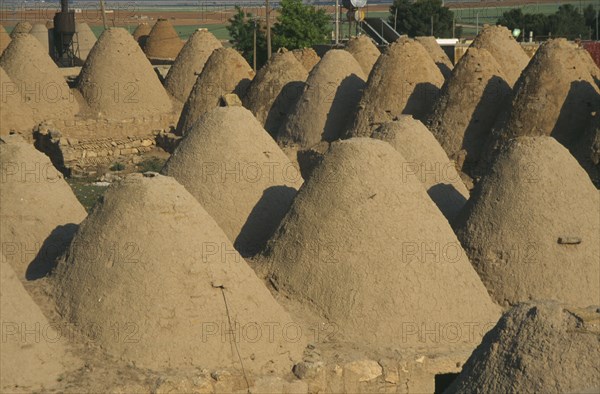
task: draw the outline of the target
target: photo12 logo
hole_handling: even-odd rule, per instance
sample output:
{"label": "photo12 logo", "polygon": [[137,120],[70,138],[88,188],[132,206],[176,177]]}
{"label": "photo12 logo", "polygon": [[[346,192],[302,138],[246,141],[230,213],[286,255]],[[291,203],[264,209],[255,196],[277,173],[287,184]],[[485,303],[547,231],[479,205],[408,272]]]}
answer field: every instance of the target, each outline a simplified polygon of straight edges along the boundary
{"label": "photo12 logo", "polygon": [[445,344],[466,343],[479,344],[481,337],[496,325],[496,322],[433,322],[429,323],[421,322],[402,322],[401,327],[401,343],[409,343],[413,342],[435,344]]}
{"label": "photo12 logo", "polygon": [[462,259],[464,261],[468,261],[466,255],[459,242],[450,242],[446,243],[434,242],[401,242],[401,257],[399,260],[404,264],[423,264],[434,263],[439,264],[448,263],[453,264],[458,262]]}
{"label": "photo12 logo", "polygon": [[111,101],[115,103],[126,104],[135,104],[139,102],[140,85],[136,82],[121,83],[115,82],[108,89],[104,89],[96,83],[90,83],[85,85],[84,96],[89,103],[97,103]]}
{"label": "photo12 logo", "polygon": [[301,180],[301,175],[299,170],[291,163],[283,164],[276,162],[202,162],[201,177],[203,182],[220,183],[226,183],[230,182],[241,183],[256,183],[260,181],[275,182],[283,181],[294,183]]}
{"label": "photo12 logo", "polygon": [[300,341],[304,338],[314,343],[320,343],[332,341],[339,331],[339,327],[334,323],[324,323],[317,326],[303,326],[294,322],[252,322],[242,323],[235,321],[231,323],[227,321],[221,321],[219,322],[202,322],[200,327],[202,342],[218,341],[225,343],[229,342],[242,343],[255,343],[259,342],[274,343],[281,341],[286,342],[296,343]]}
{"label": "photo12 logo", "polygon": [[54,183],[63,178],[61,177],[50,161],[41,163],[37,161],[33,162],[22,162],[2,161],[0,168],[0,184],[13,183]]}
{"label": "photo12 logo", "polygon": [[44,103],[55,104],[64,101],[71,103],[75,103],[75,98],[73,93],[66,83],[62,84],[55,82],[42,83],[36,82],[24,82],[20,83],[3,81],[1,84],[1,93],[0,100],[3,105],[10,101],[14,101],[18,100],[22,103],[33,105],[34,104]]}
{"label": "photo12 logo", "polygon": [[82,241],[77,237],[75,237],[70,246],[68,254],[78,250],[93,251],[93,254],[97,260],[103,260],[106,267],[110,267],[127,264],[147,264],[142,257],[142,250],[138,243],[124,240],[120,242],[116,242],[106,243],[102,245],[92,242],[86,242]]}
{"label": "photo12 logo", "polygon": [[96,323],[84,324],[27,322],[19,321],[2,321],[1,326],[1,344],[18,343],[22,346],[25,346],[42,343],[55,343],[61,341],[66,341],[71,343],[76,341],[76,332],[84,334],[89,341],[94,342],[98,341],[101,337],[105,339],[121,343],[138,343],[141,339],[141,333],[138,325],[134,322],[112,321],[105,322],[101,325]]}

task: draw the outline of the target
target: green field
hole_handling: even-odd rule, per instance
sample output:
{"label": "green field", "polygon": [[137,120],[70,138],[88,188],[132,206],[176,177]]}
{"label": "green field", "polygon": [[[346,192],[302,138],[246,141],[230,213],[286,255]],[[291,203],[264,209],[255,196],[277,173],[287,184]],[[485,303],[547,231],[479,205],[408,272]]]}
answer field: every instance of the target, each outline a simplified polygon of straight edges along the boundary
{"label": "green field", "polygon": [[[522,9],[524,13],[539,13],[547,15],[555,13],[561,4],[565,4],[570,3],[581,11],[587,6],[591,4],[598,10],[600,6],[599,0],[583,0],[579,1],[575,0],[570,2],[542,2],[535,4],[530,4],[500,7],[455,8],[451,8],[455,16],[456,24],[462,27],[462,37],[476,36],[478,24],[480,30],[483,24],[495,24],[498,19],[506,12],[516,8]],[[385,11],[373,11],[366,14],[367,17],[378,17],[386,19],[390,16],[389,12]]]}
{"label": "green field", "polygon": [[96,186],[92,184],[95,180],[91,178],[90,179],[82,178],[76,178],[73,177],[65,179],[73,191],[75,195],[79,201],[89,213],[93,207],[100,197],[104,194],[107,189],[107,186]]}
{"label": "green field", "polygon": [[[466,22],[466,21],[476,23],[478,16],[481,23],[487,23],[494,22],[501,17],[503,13],[515,8],[520,8],[525,13],[531,13],[552,14],[556,12],[561,4],[571,4],[581,11],[587,6],[591,4],[597,9],[600,8],[600,2],[597,0],[585,0],[579,1],[575,0],[570,2],[550,2],[510,6],[465,8],[451,8],[455,16],[457,21]],[[367,14],[370,17],[378,17],[387,18],[390,12],[382,11],[374,11]]]}
{"label": "green field", "polygon": [[208,25],[186,26],[175,26],[178,33],[182,39],[188,39],[191,34],[198,28],[206,28],[214,35],[221,40],[229,40],[229,34],[226,28],[228,24],[210,24]]}
{"label": "green field", "polygon": [[[198,24],[200,25],[180,26],[174,26],[179,35],[182,39],[187,40],[194,31],[199,28],[206,28],[220,40],[228,40],[229,36],[228,32],[226,28],[227,24],[210,24],[206,25]],[[104,29],[102,26],[92,26],[91,29],[98,38]],[[122,26],[120,27],[126,28],[132,34],[137,25],[133,24],[132,25]]]}
{"label": "green field", "polygon": [[[524,13],[531,13],[552,14],[556,12],[562,3],[541,3],[537,4],[529,4],[504,7],[492,7],[452,9],[457,19],[472,19],[476,18],[478,13],[480,18],[494,19],[495,20],[501,17],[503,13],[515,8],[519,8],[522,9]],[[569,2],[581,11],[584,8],[589,4],[598,6],[598,1],[577,1]]]}

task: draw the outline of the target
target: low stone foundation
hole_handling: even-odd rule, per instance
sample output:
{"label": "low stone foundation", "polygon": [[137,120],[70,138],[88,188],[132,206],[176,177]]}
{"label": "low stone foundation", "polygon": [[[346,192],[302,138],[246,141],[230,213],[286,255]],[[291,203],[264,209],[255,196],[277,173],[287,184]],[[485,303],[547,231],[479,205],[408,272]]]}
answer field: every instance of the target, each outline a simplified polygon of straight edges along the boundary
{"label": "low stone foundation", "polygon": [[177,392],[203,393],[270,394],[276,393],[303,394],[321,393],[326,394],[344,393],[419,394],[431,394],[443,392],[456,377],[470,352],[459,352],[434,356],[417,355],[413,354],[375,359],[358,355],[343,346],[330,344],[324,347],[316,347],[309,345],[303,361],[295,365],[293,374],[286,376],[245,374],[240,370],[199,371],[192,377],[184,371],[179,371],[181,375],[167,378],[156,385],[140,384],[111,387],[114,393],[141,392],[154,392],[158,393]]}
{"label": "low stone foundation", "polygon": [[35,144],[37,148],[49,156],[55,166],[67,176],[78,176],[97,175],[107,169],[114,163],[120,163],[124,165],[136,164],[143,160],[142,156],[156,149],[155,135],[151,133],[145,136],[130,136],[118,138],[90,138],[80,139],[72,137],[67,137],[60,131],[45,125],[40,125],[34,133]]}
{"label": "low stone foundation", "polygon": [[77,176],[100,175],[114,163],[119,163],[123,165],[136,164],[143,160],[142,156],[156,149],[157,135],[168,133],[173,130],[179,116],[174,113],[136,117],[122,121],[100,118],[79,118],[64,120],[51,120],[38,125],[33,132],[33,137],[36,148],[48,155],[56,167],[66,176]]}
{"label": "low stone foundation", "polygon": [[45,125],[51,129],[60,131],[63,136],[75,138],[80,140],[107,137],[118,139],[119,138],[126,138],[130,136],[146,136],[151,135],[163,130],[168,131],[176,125],[178,118],[178,114],[159,114],[157,115],[136,117],[129,119],[120,121],[101,118],[77,118],[65,120],[53,120],[45,122]]}

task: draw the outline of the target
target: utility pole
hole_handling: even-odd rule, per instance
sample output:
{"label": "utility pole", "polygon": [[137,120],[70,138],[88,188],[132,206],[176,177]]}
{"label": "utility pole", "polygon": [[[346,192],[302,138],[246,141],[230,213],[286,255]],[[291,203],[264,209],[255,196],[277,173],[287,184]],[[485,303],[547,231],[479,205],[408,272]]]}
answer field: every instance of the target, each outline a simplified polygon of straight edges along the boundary
{"label": "utility pole", "polygon": [[108,27],[107,26],[105,5],[104,0],[100,0],[101,13],[102,13],[103,24],[105,31]]}
{"label": "utility pole", "polygon": [[256,74],[257,68],[257,24],[257,20],[258,19],[254,18],[254,23],[253,42],[253,69]]}
{"label": "utility pole", "polygon": [[455,20],[455,15],[453,15],[452,31],[452,38],[455,38],[455,25],[456,27]]}
{"label": "utility pole", "polygon": [[431,22],[431,34],[429,35],[434,36],[434,19],[432,14],[430,18]]}
{"label": "utility pole", "polygon": [[269,0],[265,0],[266,2],[266,31],[267,51],[267,59],[270,59],[271,55],[271,35],[270,14],[270,9]]}
{"label": "utility pole", "polygon": [[339,0],[336,0],[335,5],[335,42],[336,46],[339,45]]}

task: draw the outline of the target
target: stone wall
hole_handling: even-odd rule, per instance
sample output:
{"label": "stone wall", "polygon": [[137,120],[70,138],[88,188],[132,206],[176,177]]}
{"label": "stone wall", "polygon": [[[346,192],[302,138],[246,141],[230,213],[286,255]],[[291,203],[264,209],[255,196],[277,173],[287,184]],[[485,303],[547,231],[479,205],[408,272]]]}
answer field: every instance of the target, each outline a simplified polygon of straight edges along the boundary
{"label": "stone wall", "polygon": [[120,163],[124,165],[136,164],[143,160],[142,156],[156,149],[155,135],[151,133],[144,136],[128,136],[117,138],[80,138],[68,137],[59,130],[47,125],[39,125],[34,133],[35,146],[49,156],[56,167],[67,176],[79,176],[98,175],[103,169],[107,169],[114,163]]}
{"label": "stone wall", "polygon": [[143,160],[142,156],[156,149],[157,134],[170,134],[177,122],[178,114],[167,114],[137,117],[128,120],[118,121],[101,118],[78,118],[63,120],[50,120],[39,125],[34,129],[33,136],[37,148],[49,156],[56,167],[67,176],[74,176],[99,175],[103,168],[108,169],[113,163],[130,164],[136,164]]}
{"label": "stone wall", "polygon": [[159,114],[157,115],[136,117],[126,120],[118,121],[101,118],[78,118],[63,120],[53,120],[46,122],[46,125],[52,129],[60,131],[62,135],[72,138],[83,139],[91,139],[108,137],[113,138],[126,138],[130,136],[148,136],[155,132],[162,130],[169,130],[175,127],[178,118],[178,114]]}

